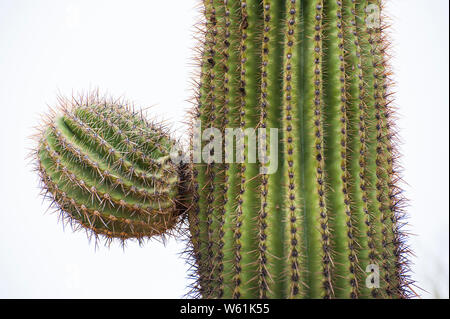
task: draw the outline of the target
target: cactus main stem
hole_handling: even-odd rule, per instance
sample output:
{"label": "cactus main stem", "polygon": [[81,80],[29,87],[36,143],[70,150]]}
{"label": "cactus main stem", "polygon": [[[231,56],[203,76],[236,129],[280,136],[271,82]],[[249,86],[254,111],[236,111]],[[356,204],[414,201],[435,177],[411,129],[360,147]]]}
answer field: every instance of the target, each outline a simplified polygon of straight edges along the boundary
{"label": "cactus main stem", "polygon": [[[210,147],[217,137],[203,135],[201,146],[203,153],[202,163],[193,163],[194,202],[189,212],[192,247],[198,270],[198,290],[203,298],[330,298],[407,297],[407,291],[403,268],[403,253],[398,193],[389,94],[389,80],[385,54],[386,44],[382,26],[369,24],[373,10],[382,10],[380,0],[246,0],[204,0],[205,29],[201,63],[201,76],[195,118],[201,121],[202,130],[217,128],[224,143],[227,129],[244,132],[244,161],[236,162],[239,151],[234,143],[219,149]],[[375,274],[366,272],[370,264],[380,271],[379,287],[367,286],[366,278]],[[266,155],[266,161],[259,158],[255,161],[251,150],[256,140],[261,154]],[[224,161],[227,146],[235,154],[232,162]],[[205,161],[205,155],[216,155],[221,154],[221,160]],[[265,145],[260,141],[258,129],[266,129]],[[274,172],[265,171],[264,167],[275,161],[277,168]],[[271,128],[278,129],[278,139],[269,134]]]}

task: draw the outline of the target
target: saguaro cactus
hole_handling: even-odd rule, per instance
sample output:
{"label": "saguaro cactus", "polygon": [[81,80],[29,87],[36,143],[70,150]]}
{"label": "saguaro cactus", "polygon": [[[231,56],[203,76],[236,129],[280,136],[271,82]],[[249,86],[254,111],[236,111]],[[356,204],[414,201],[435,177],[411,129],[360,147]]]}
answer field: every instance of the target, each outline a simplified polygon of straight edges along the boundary
{"label": "saguaro cactus", "polygon": [[[373,0],[205,0],[201,65],[201,75],[193,121],[201,121],[202,129],[217,128],[224,134],[226,128],[242,129],[279,128],[279,150],[274,152],[265,146],[269,161],[278,161],[278,170],[271,175],[260,169],[265,163],[249,161],[250,136],[244,137],[245,160],[241,162],[211,161],[192,164],[194,200],[189,213],[192,251],[198,276],[197,289],[201,296],[207,298],[308,298],[407,297],[408,293],[402,227],[402,195],[397,183],[396,154],[386,49],[388,45],[380,19],[381,1]],[[202,148],[209,147],[217,136],[202,134]],[[217,154],[218,149],[210,148],[210,155]]]}
{"label": "saguaro cactus", "polygon": [[175,143],[161,126],[150,123],[140,114],[118,102],[101,99],[94,95],[76,100],[61,99],[61,105],[40,130],[35,155],[44,190],[68,220],[110,240],[164,236],[177,227],[181,219],[188,221],[190,240],[189,252],[196,278],[194,289],[198,296],[208,298],[401,298],[409,297],[408,259],[403,230],[403,196],[398,184],[399,178],[389,67],[384,23],[380,16],[382,5],[380,0],[205,0],[200,65],[201,74],[192,115],[191,137],[193,148],[190,164],[171,161]]}
{"label": "saguaro cactus", "polygon": [[76,99],[60,99],[60,106],[52,113],[37,135],[38,145],[35,155],[37,159],[37,169],[40,174],[44,191],[61,211],[62,215],[73,224],[81,226],[95,235],[101,235],[109,240],[135,238],[140,241],[145,237],[163,236],[176,226],[180,211],[178,202],[180,181],[178,169],[170,159],[169,152],[174,143],[162,127],[149,122],[121,101],[110,101],[98,97],[98,93]]}

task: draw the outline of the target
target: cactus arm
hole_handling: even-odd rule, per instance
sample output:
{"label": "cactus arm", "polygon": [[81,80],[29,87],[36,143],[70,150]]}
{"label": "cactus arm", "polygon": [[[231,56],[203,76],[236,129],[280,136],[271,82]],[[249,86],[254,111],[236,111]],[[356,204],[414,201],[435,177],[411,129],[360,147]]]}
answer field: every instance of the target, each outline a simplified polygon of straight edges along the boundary
{"label": "cactus arm", "polygon": [[[177,224],[179,212],[178,207],[179,183],[178,172],[169,160],[168,149],[162,146],[155,157],[151,158],[145,171],[139,163],[140,157],[137,148],[129,149],[126,158],[119,142],[114,134],[115,130],[110,120],[103,123],[92,120],[92,114],[88,109],[98,102],[104,102],[96,96],[89,96],[87,100],[73,101],[60,99],[61,105],[59,112],[49,116],[48,121],[41,131],[36,157],[38,161],[37,170],[40,174],[42,185],[48,197],[52,199],[52,205],[60,210],[62,218],[69,221],[75,227],[83,227],[96,237],[103,235],[110,243],[115,237],[123,241],[129,238],[135,238],[139,241],[146,237],[159,236],[165,234]],[[79,118],[76,114],[89,114],[90,116]],[[133,113],[136,121],[140,118]],[[83,113],[82,109],[88,112]],[[159,134],[164,134],[161,130]]]}

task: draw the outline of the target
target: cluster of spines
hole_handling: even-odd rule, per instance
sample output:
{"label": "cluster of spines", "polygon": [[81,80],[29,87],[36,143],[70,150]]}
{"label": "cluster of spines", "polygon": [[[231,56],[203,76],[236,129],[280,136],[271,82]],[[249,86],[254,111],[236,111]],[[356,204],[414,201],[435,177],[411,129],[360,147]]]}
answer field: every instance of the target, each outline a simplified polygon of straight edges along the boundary
{"label": "cluster of spines", "polygon": [[[93,93],[87,97],[74,98],[70,99],[60,98],[60,106],[52,113],[37,135],[38,146],[34,154],[38,164],[37,169],[40,175],[44,193],[52,200],[52,205],[60,211],[63,218],[76,228],[82,227],[91,232],[98,238],[100,234],[110,242],[115,238],[124,239],[135,238],[141,241],[145,238],[166,236],[174,230],[179,219],[180,207],[178,196],[181,192],[177,167],[170,161],[169,152],[174,143],[163,129],[159,130],[142,116],[136,115],[129,106],[99,97],[98,93]],[[131,142],[133,135],[142,136],[147,130],[152,132],[148,137],[148,145],[153,141],[155,156],[149,157],[141,144]],[[136,121],[133,128],[118,130],[114,121],[119,125],[124,124],[126,120],[120,121],[123,114]],[[107,107],[112,109],[111,116],[104,115]]]}
{"label": "cluster of spines", "polygon": [[[402,202],[399,198],[398,173],[393,156],[395,152],[390,116],[385,51],[386,40],[381,36],[384,26],[372,29],[366,25],[367,6],[379,1],[331,0],[297,1],[212,1],[204,0],[205,23],[200,96],[194,117],[202,119],[204,129],[216,124],[223,134],[224,126],[234,128],[280,128],[282,142],[278,156],[280,173],[270,175],[256,172],[265,163],[251,164],[247,152],[249,140],[245,138],[245,163],[226,163],[220,170],[215,163],[212,176],[209,164],[193,164],[196,205],[195,222],[191,227],[193,254],[197,257],[198,287],[202,297],[253,297],[333,297],[346,298],[369,297],[407,297],[404,237],[400,222]],[[381,289],[365,288],[366,267],[370,264],[380,265]],[[212,120],[208,116],[213,112],[224,115],[222,121]],[[261,153],[273,160],[266,143]],[[225,184],[221,192],[217,189],[220,178]],[[216,172],[223,174],[218,180]]]}

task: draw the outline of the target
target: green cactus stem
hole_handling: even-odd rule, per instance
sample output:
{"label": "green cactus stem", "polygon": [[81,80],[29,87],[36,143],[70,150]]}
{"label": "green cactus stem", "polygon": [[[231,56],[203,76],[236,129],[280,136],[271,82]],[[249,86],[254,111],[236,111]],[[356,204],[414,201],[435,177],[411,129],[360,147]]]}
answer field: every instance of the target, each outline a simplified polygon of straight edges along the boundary
{"label": "green cactus stem", "polygon": [[[403,298],[409,295],[406,255],[408,250],[404,244],[402,198],[398,183],[391,90],[386,49],[385,27],[378,14],[382,9],[382,1],[376,0],[203,0],[204,15],[200,81],[192,122],[200,120],[203,132],[209,128],[216,128],[223,133],[226,128],[242,129],[279,128],[278,151],[265,150],[270,161],[278,161],[278,170],[270,174],[261,169],[266,162],[250,162],[250,136],[245,135],[245,161],[239,162],[215,161],[192,164],[193,203],[189,213],[191,245],[198,281],[195,288],[202,298]],[[371,287],[373,273],[374,265],[379,272],[379,287]],[[203,135],[202,148],[209,147],[214,138]]]}
{"label": "green cactus stem", "polygon": [[66,219],[73,225],[80,226],[96,236],[100,235],[110,241],[115,238],[122,240],[133,238],[139,240],[156,236],[163,236],[176,229],[180,213],[180,182],[178,168],[170,159],[170,151],[174,142],[162,126],[149,122],[139,113],[133,111],[131,107],[122,101],[107,100],[93,93],[88,96],[70,99],[60,98],[60,106],[49,116],[37,135],[38,145],[35,155],[37,159],[37,170],[41,178],[43,190]]}
{"label": "green cactus stem", "polygon": [[69,222],[109,241],[161,237],[184,228],[182,220],[188,222],[189,246],[187,250],[196,281],[194,285],[195,296],[206,298],[407,298],[413,294],[408,273],[408,248],[405,242],[404,199],[401,188],[391,82],[382,0],[202,0],[204,20],[201,25],[200,78],[192,115],[191,138],[193,151],[190,163],[176,164],[170,156],[176,143],[162,125],[151,123],[125,103],[101,98],[94,94],[76,99],[60,99],[60,107],[49,116],[37,135],[38,145],[34,153],[44,192]]}

